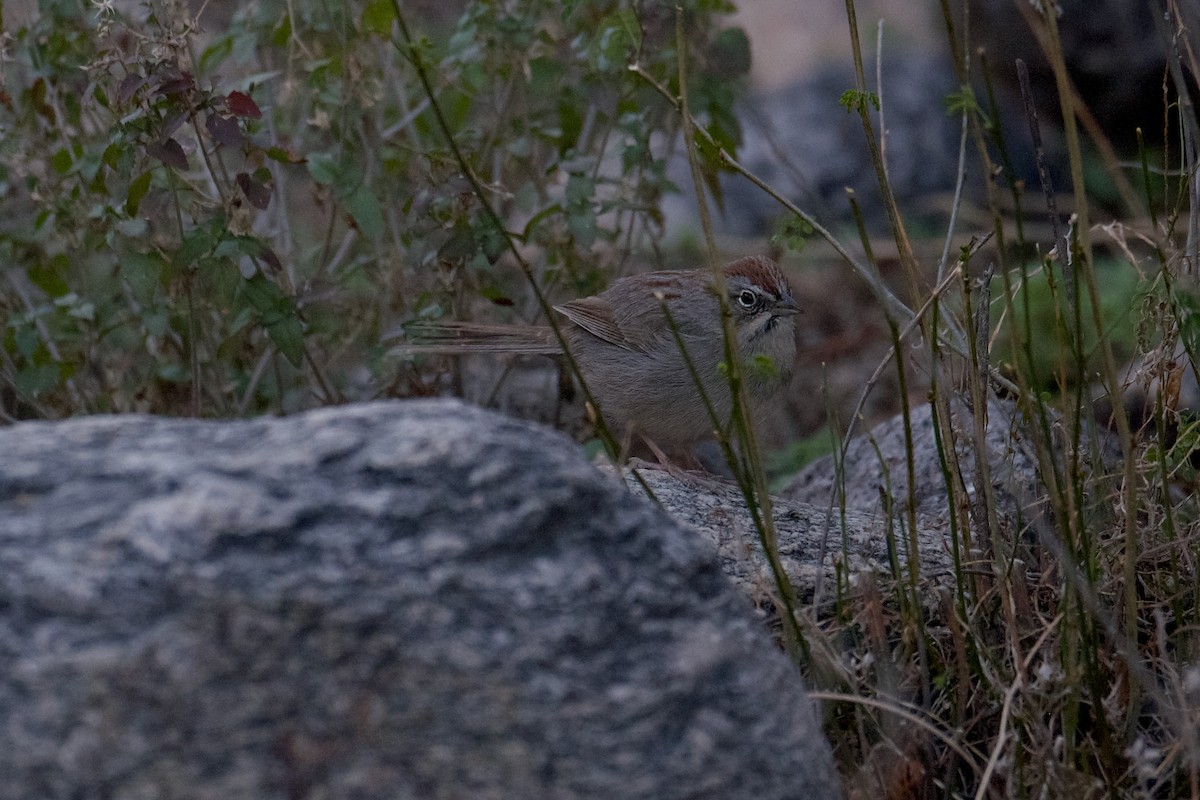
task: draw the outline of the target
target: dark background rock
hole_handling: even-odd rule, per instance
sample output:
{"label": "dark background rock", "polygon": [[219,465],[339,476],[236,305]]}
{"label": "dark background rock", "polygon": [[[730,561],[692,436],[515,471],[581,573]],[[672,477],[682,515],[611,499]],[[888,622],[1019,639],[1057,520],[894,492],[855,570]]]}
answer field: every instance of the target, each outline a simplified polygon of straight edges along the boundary
{"label": "dark background rock", "polygon": [[[754,63],[765,62],[774,80],[749,86],[735,109],[745,138],[736,156],[750,170],[835,231],[852,220],[844,188],[854,188],[872,235],[886,236],[887,224],[859,116],[838,106],[841,94],[855,85],[844,16],[779,5],[754,11],[750,33]],[[961,90],[951,62],[944,21],[937,4],[915,7],[879,1],[875,11],[859,10],[868,89],[880,92],[884,105],[885,135],[875,114],[876,135],[885,138],[890,181],[910,231],[940,230],[948,216],[958,168],[960,114],[947,114],[947,101]],[[1178,114],[1164,120],[1164,78],[1176,45],[1184,53],[1200,45],[1200,0],[1056,0],[1063,55],[1074,86],[1121,158],[1137,160],[1136,128],[1140,127],[1152,152],[1168,136],[1178,139]],[[1022,10],[1038,15],[1026,0],[954,0],[950,9],[959,34],[969,30],[974,94],[1004,135],[1007,161],[990,141],[991,159],[1014,170],[997,177],[1006,195],[1009,179],[1024,182],[1026,192],[1040,197],[1041,188],[1015,66],[1017,58],[1027,62],[1049,172],[1057,191],[1069,193],[1069,176],[1057,90],[1052,71]],[[713,219],[718,233],[746,237],[768,236],[786,212],[766,194],[738,175],[721,175],[724,203]],[[685,153],[679,152],[670,165],[670,176],[684,196],[668,198],[666,212],[674,230],[699,230]],[[983,203],[983,166],[969,139],[966,167],[966,200]],[[814,39],[803,49],[781,45],[776,29],[803,30]],[[875,20],[885,21],[881,90],[876,85]],[[998,119],[987,106],[981,51],[994,86]],[[1179,12],[1186,34],[1177,34],[1178,21],[1159,18],[1169,5]],[[831,40],[839,45],[820,56],[811,55]],[[1175,85],[1168,79],[1168,96],[1176,100]],[[808,30],[816,24],[826,27],[816,34]]]}
{"label": "dark background rock", "polygon": [[692,798],[826,798],[840,795],[827,746],[795,671],[720,572],[712,546],[600,474],[560,435],[445,400],[326,409],[292,418],[221,423],[131,416],[22,424],[0,433],[0,797],[50,798]]}
{"label": "dark background rock", "polygon": [[[735,157],[749,170],[826,225],[835,227],[853,222],[846,189],[853,189],[871,231],[886,231],[886,221],[875,172],[858,112],[848,112],[838,103],[844,92],[856,85],[853,70],[847,62],[826,66],[786,86],[750,93],[736,105],[745,140]],[[887,136],[887,160],[892,187],[911,219],[933,221],[947,216],[957,176],[961,119],[946,115],[946,98],[957,89],[949,57],[904,51],[885,55],[882,95]],[[788,212],[764,192],[738,174],[721,173],[722,202],[712,218],[720,233],[748,237],[769,235]],[[681,195],[668,197],[667,216],[682,226],[700,227],[690,190]],[[677,186],[692,187],[685,153],[681,152],[671,161],[669,175]],[[968,185],[981,195],[982,185],[979,169],[972,171]],[[878,134],[879,114],[872,112]]]}
{"label": "dark background rock", "polygon": [[[1174,58],[1170,38],[1176,33],[1174,24],[1154,17],[1167,9],[1167,0],[1055,0],[1060,12],[1057,21],[1065,62],[1071,79],[1103,130],[1123,154],[1136,154],[1136,127],[1142,128],[1148,143],[1162,142],[1164,130],[1163,84],[1169,61]],[[1015,63],[1020,58],[1027,64],[1034,101],[1041,119],[1051,125],[1061,125],[1060,107],[1053,72],[1019,7],[1010,0],[969,0],[973,44],[986,50],[993,77],[1014,108],[1022,107]],[[1200,4],[1195,0],[1180,0],[1177,6],[1193,37],[1197,35],[1196,23],[1200,21]]]}

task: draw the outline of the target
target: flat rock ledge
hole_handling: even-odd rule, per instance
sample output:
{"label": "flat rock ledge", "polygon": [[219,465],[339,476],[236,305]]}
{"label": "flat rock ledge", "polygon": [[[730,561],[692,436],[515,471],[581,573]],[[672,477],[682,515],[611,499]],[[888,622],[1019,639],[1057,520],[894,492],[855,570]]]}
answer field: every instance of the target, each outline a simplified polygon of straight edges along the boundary
{"label": "flat rock ledge", "polygon": [[0,797],[315,800],[350,798],[837,798],[841,793],[828,748],[796,671],[727,579],[712,545],[594,469],[567,439],[550,431],[447,400],[334,407],[289,418],[223,422],[129,416],[18,424],[0,432]]}
{"label": "flat rock ledge", "polygon": [[[853,584],[865,576],[892,575],[895,566],[906,570],[912,540],[899,522],[892,528],[890,549],[886,521],[870,510],[852,509],[827,515],[827,507],[775,498],[772,503],[780,563],[800,602],[812,602],[818,586],[824,587],[822,597],[830,599],[838,571]],[[650,488],[658,502],[674,518],[697,530],[716,547],[723,572],[757,604],[770,603],[778,594],[757,530],[741,493],[734,485],[710,481],[701,487],[658,468],[640,468],[635,471]],[[945,528],[919,518],[916,529],[916,554],[923,583],[930,586],[953,584],[953,562]],[[644,495],[644,490],[631,472],[624,477],[631,491]]]}

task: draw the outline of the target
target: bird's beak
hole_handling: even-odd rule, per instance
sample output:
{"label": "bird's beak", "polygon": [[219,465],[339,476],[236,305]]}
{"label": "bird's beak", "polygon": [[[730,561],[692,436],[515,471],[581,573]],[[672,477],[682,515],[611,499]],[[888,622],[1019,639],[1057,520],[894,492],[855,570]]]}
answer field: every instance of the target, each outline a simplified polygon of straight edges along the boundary
{"label": "bird's beak", "polygon": [[789,316],[799,314],[800,310],[794,300],[789,297],[785,297],[774,303],[772,307],[772,313],[776,316]]}

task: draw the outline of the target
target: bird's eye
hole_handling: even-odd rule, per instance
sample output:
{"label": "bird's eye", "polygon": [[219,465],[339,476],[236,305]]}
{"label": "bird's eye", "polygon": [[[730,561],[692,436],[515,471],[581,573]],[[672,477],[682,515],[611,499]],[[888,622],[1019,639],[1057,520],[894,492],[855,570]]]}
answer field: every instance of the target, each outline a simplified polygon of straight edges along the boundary
{"label": "bird's eye", "polygon": [[737,296],[738,303],[744,308],[753,308],[756,304],[758,299],[755,293],[748,289],[742,289]]}

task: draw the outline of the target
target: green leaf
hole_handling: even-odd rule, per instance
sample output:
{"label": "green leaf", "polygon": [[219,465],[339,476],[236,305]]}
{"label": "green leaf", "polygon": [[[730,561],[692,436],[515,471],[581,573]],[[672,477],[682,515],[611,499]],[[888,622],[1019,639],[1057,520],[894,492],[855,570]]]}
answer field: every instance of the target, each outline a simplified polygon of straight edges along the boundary
{"label": "green leaf", "polygon": [[848,112],[855,111],[861,112],[867,110],[868,105],[878,111],[880,108],[880,101],[878,95],[873,92],[862,91],[855,89],[849,89],[842,94],[839,100],[839,104]]}
{"label": "green leaf", "polygon": [[212,232],[209,228],[199,227],[191,230],[186,233],[178,249],[174,255],[173,264],[178,267],[188,267],[193,265],[203,256],[207,255],[213,250],[215,243]]}
{"label": "green leaf", "polygon": [[581,174],[573,174],[569,177],[566,189],[566,199],[569,207],[587,206],[595,192],[595,182],[591,178]]}
{"label": "green leaf", "polygon": [[65,147],[54,153],[50,160],[50,164],[55,170],[61,174],[66,174],[70,169],[73,164],[73,159],[71,153]]}
{"label": "green leaf", "polygon": [[618,70],[624,70],[627,63],[639,49],[641,45],[641,24],[635,11],[631,9],[625,9],[605,18],[591,44],[591,58],[593,66],[601,72],[614,72]]}
{"label": "green leaf", "polygon": [[167,311],[160,309],[148,309],[143,312],[141,316],[142,324],[146,332],[153,336],[162,336],[167,332],[169,325],[169,317]]}
{"label": "green leaf", "polygon": [[1179,287],[1175,287],[1171,293],[1171,298],[1176,310],[1176,317],[1182,339],[1188,346],[1191,352],[1196,352],[1200,347],[1200,303],[1193,295]]}
{"label": "green leaf", "polygon": [[169,265],[163,257],[154,251],[145,253],[137,252],[126,253],[120,260],[120,275],[127,283],[135,298],[143,304],[148,304],[156,297],[164,285]]}
{"label": "green leaf", "polygon": [[570,214],[568,218],[568,227],[575,239],[578,246],[583,249],[589,248],[596,240],[598,232],[598,227],[595,215],[589,209],[580,212]]}
{"label": "green leaf", "polygon": [[565,155],[567,151],[576,146],[583,129],[585,119],[581,110],[582,104],[579,98],[569,96],[564,93],[558,104],[558,121],[560,130],[559,143],[559,155]]}
{"label": "green leaf", "polygon": [[157,377],[164,382],[180,385],[184,385],[188,384],[191,378],[191,373],[182,363],[176,362],[172,362],[161,366],[156,373]]}
{"label": "green leaf", "polygon": [[131,216],[136,216],[141,201],[148,191],[153,176],[151,171],[146,171],[132,181],[128,190],[125,205],[126,213]]}
{"label": "green leaf", "polygon": [[208,74],[231,54],[233,47],[233,37],[228,34],[219,38],[207,47],[202,53],[199,60],[199,72]]}
{"label": "green leaf", "polygon": [[248,302],[258,312],[260,323],[284,356],[295,366],[300,367],[303,356],[303,327],[291,298],[285,296],[277,286],[260,273],[257,273],[243,281],[242,288]]}
{"label": "green leaf", "polygon": [[945,100],[945,105],[948,115],[957,115],[965,112],[970,113],[980,113],[980,108],[978,102],[970,86],[962,88],[960,92],[950,93]]}
{"label": "green leaf", "polygon": [[482,285],[479,289],[479,294],[484,298],[501,307],[512,307],[515,305],[513,300],[504,291],[498,287],[489,285]]}
{"label": "green leaf", "polygon": [[257,317],[253,308],[243,308],[231,319],[227,323],[227,328],[228,332],[231,336],[239,332],[254,323]]}
{"label": "green leaf", "polygon": [[309,153],[307,160],[307,168],[314,181],[322,185],[332,185],[337,179],[340,173],[337,159],[331,153],[323,152]]}
{"label": "green leaf", "polygon": [[563,79],[565,68],[562,63],[552,58],[543,56],[530,60],[528,64],[529,84],[529,91],[535,95],[552,96],[552,92],[556,93],[565,89]]}
{"label": "green leaf", "polygon": [[524,241],[529,240],[533,235],[541,224],[548,219],[564,213],[564,209],[559,204],[555,203],[542,209],[533,215],[526,224],[521,234],[520,238]]}
{"label": "green leaf", "polygon": [[40,341],[36,329],[31,325],[27,325],[19,328],[14,332],[13,339],[14,346],[19,354],[27,360],[32,360],[34,356],[38,351],[40,346]]}
{"label": "green leaf", "polygon": [[813,232],[812,224],[797,216],[789,215],[779,219],[776,225],[775,231],[770,240],[771,244],[789,250],[799,252],[804,248]]}
{"label": "green leaf", "polygon": [[106,147],[103,153],[102,158],[104,164],[114,170],[118,169],[121,155],[125,148],[114,142]]}
{"label": "green leaf", "polygon": [[31,282],[52,298],[60,297],[69,293],[69,287],[61,274],[70,269],[70,259],[64,254],[59,254],[47,262],[32,265],[25,271]]}
{"label": "green leaf", "polygon": [[269,147],[266,151],[267,157],[273,160],[281,163],[292,164],[305,163],[306,159],[292,151],[286,147],[277,145]]}
{"label": "green leaf", "polygon": [[46,363],[26,367],[18,371],[15,377],[15,383],[18,390],[23,394],[35,397],[57,385],[60,379],[60,367],[54,363]]}
{"label": "green leaf", "polygon": [[365,31],[377,34],[385,38],[390,38],[395,17],[394,7],[391,0],[371,0],[364,9],[361,20],[361,26]]}
{"label": "green leaf", "polygon": [[352,216],[357,227],[364,236],[373,242],[377,242],[383,236],[384,222],[381,207],[374,193],[367,186],[362,185],[346,199],[346,207]]}
{"label": "green leaf", "polygon": [[438,250],[438,259],[445,262],[465,261],[480,251],[472,230],[465,220],[460,219],[453,227],[450,236]]}
{"label": "green leaf", "polygon": [[450,89],[444,89],[439,97],[446,122],[453,132],[459,133],[468,122],[472,104],[472,95]]}
{"label": "green leaf", "polygon": [[283,48],[287,46],[290,41],[292,35],[291,14],[281,14],[279,23],[272,31],[270,40],[273,45],[279,48]]}

